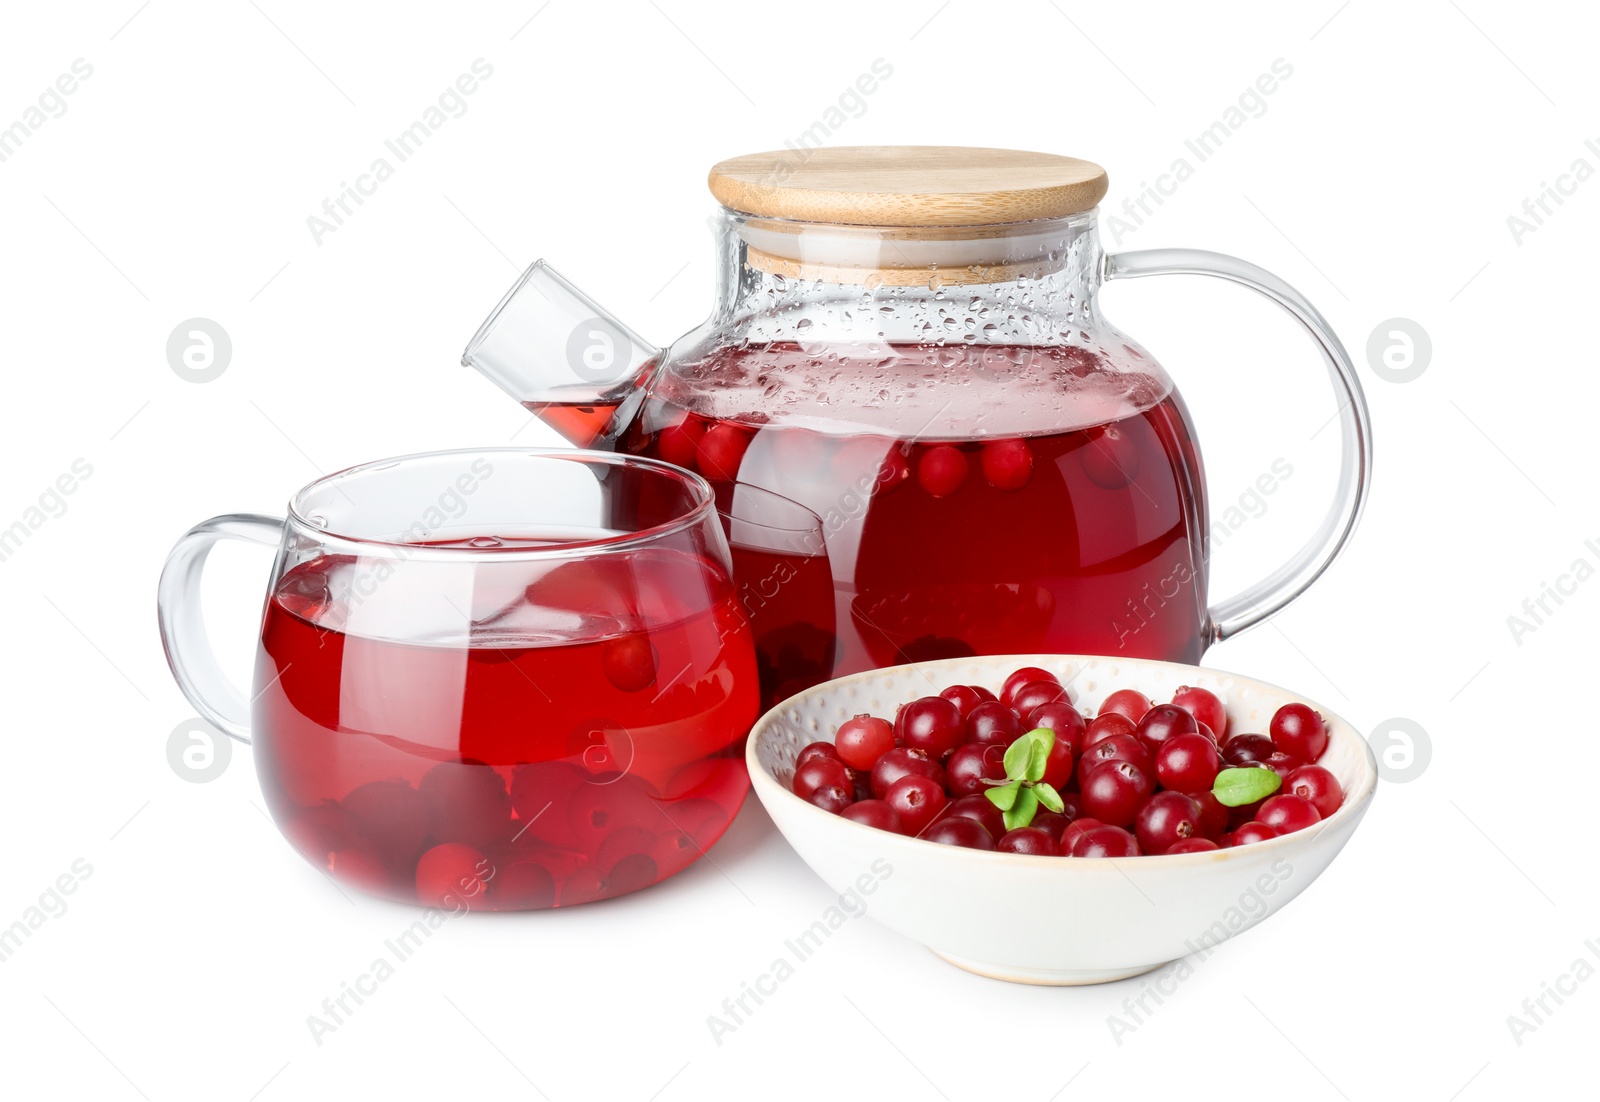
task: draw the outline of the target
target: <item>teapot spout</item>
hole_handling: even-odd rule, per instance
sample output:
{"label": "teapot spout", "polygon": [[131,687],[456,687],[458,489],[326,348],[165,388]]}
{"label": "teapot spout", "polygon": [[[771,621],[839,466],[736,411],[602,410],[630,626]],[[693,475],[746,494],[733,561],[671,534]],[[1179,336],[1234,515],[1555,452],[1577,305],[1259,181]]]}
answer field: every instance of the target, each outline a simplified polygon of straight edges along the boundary
{"label": "teapot spout", "polygon": [[611,315],[541,259],[526,270],[479,328],[462,355],[462,363],[478,371],[579,447],[612,448],[642,399],[643,386],[660,352]]}

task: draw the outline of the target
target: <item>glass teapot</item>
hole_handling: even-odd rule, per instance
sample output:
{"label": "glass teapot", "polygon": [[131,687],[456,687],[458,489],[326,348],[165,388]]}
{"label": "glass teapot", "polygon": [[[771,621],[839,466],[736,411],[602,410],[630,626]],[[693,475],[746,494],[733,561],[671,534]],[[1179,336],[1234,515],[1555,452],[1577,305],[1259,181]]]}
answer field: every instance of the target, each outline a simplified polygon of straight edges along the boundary
{"label": "glass teapot", "polygon": [[[576,444],[652,456],[697,471],[722,488],[748,486],[794,501],[819,518],[817,545],[737,567],[747,606],[783,599],[788,578],[815,576],[807,557],[823,557],[833,588],[790,613],[787,639],[762,649],[763,675],[794,689],[837,675],[904,662],[988,653],[1068,652],[1197,661],[1208,646],[1262,622],[1307,588],[1335,558],[1355,527],[1367,491],[1371,462],[1370,416],[1348,354],[1319,312],[1282,279],[1220,253],[1173,249],[1105,254],[1097,236],[1096,205],[1108,189],[1104,169],[1080,159],[1018,151],[940,147],[863,147],[777,151],[720,162],[708,179],[717,201],[717,302],[709,319],[663,350],[637,336],[540,260],[523,275],[472,339],[462,358]],[[1334,501],[1320,529],[1284,566],[1242,593],[1214,605],[1208,601],[1208,507],[1200,453],[1184,402],[1155,358],[1101,316],[1096,299],[1104,281],[1163,274],[1211,274],[1254,289],[1286,309],[1311,335],[1334,382],[1344,457]]]}

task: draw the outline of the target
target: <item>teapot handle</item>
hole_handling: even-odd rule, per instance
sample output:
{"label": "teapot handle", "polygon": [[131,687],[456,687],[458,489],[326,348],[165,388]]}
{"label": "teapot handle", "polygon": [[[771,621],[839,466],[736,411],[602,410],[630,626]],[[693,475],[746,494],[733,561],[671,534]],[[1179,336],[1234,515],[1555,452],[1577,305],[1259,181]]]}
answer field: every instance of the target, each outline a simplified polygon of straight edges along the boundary
{"label": "teapot handle", "polygon": [[218,516],[193,527],[176,543],[164,566],[158,589],[158,619],[163,646],[177,685],[203,718],[234,739],[249,744],[250,705],[232,681],[223,673],[207,640],[200,602],[201,579],[205,562],[213,546],[221,539],[235,539],[275,547],[282,543],[283,520],[251,513]]}
{"label": "teapot handle", "polygon": [[1210,275],[1250,287],[1289,312],[1313,338],[1329,371],[1339,405],[1342,445],[1342,463],[1335,499],[1319,530],[1293,557],[1262,581],[1213,607],[1209,613],[1211,641],[1222,641],[1266,620],[1307,589],[1340,553],[1358,522],[1369,489],[1372,458],[1371,422],[1365,398],[1348,354],[1326,320],[1299,292],[1266,270],[1233,257],[1207,251],[1183,249],[1159,249],[1112,254],[1105,257],[1105,280],[1168,274]]}

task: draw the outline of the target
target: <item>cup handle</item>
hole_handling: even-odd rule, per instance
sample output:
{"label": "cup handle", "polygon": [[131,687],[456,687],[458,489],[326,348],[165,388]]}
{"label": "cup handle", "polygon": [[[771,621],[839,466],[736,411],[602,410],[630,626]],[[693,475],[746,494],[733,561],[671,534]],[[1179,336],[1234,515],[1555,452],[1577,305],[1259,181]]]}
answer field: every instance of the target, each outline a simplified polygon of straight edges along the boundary
{"label": "cup handle", "polygon": [[248,745],[250,706],[234,683],[223,673],[210,646],[201,612],[200,589],[205,560],[218,540],[233,539],[275,547],[282,543],[283,519],[251,514],[217,516],[192,528],[177,542],[167,559],[159,582],[157,611],[162,643],[177,685],[202,717],[230,736]]}
{"label": "cup handle", "polygon": [[1266,270],[1231,256],[1201,250],[1159,249],[1110,254],[1105,258],[1104,280],[1171,274],[1207,275],[1224,279],[1254,289],[1290,313],[1313,338],[1328,369],[1339,406],[1342,446],[1342,464],[1334,501],[1319,530],[1294,556],[1262,581],[1213,607],[1208,614],[1211,642],[1224,640],[1266,620],[1307,589],[1339,554],[1357,524],[1369,490],[1372,456],[1371,424],[1365,398],[1349,356],[1326,320],[1299,292]]}

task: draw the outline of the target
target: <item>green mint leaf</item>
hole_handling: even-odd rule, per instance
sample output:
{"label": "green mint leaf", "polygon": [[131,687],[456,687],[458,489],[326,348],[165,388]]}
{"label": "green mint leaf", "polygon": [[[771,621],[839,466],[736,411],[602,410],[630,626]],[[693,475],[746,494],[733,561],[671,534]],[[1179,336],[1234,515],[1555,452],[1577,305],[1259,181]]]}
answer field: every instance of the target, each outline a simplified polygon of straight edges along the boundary
{"label": "green mint leaf", "polygon": [[1016,804],[1021,786],[1021,781],[1014,781],[1003,786],[991,789],[985,793],[986,797],[999,809],[1003,812],[1009,812]]}
{"label": "green mint leaf", "polygon": [[1025,780],[1031,758],[1033,743],[1026,735],[1014,741],[1005,751],[1003,762],[1008,780]]}
{"label": "green mint leaf", "polygon": [[1062,813],[1064,806],[1063,801],[1053,786],[1042,782],[1033,786],[1032,790],[1039,803],[1051,812]]}
{"label": "green mint leaf", "polygon": [[1030,825],[1038,806],[1038,802],[1034,787],[1020,787],[1015,804],[1010,809],[1003,812],[1003,820],[1008,831]]}
{"label": "green mint leaf", "polygon": [[1238,807],[1252,804],[1273,794],[1280,787],[1281,779],[1273,769],[1260,767],[1226,768],[1216,776],[1212,792],[1220,803],[1228,807]]}
{"label": "green mint leaf", "polygon": [[1030,741],[1030,752],[1025,775],[1028,781],[1037,782],[1042,780],[1055,737],[1053,730],[1046,728],[1037,728],[1022,736]]}

